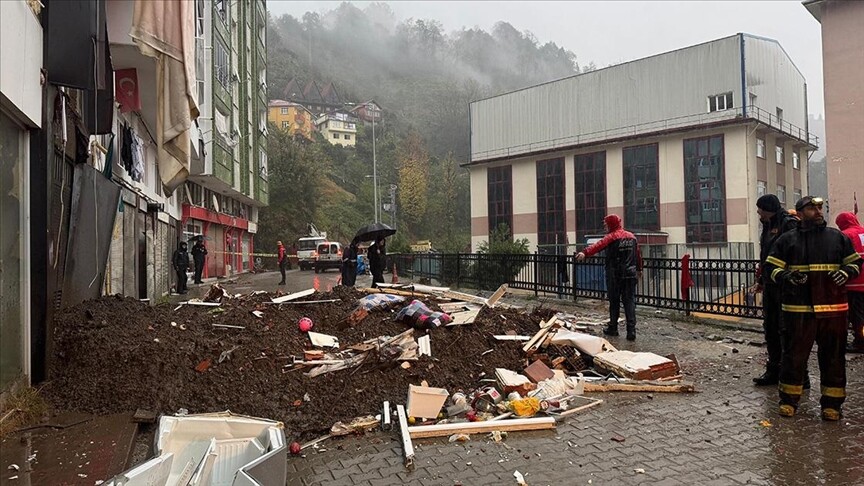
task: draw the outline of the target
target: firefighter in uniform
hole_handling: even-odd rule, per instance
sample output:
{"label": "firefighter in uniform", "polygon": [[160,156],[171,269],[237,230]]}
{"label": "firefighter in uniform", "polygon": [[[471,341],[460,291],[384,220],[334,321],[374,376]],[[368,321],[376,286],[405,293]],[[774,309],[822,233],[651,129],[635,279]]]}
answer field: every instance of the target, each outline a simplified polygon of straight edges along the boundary
{"label": "firefighter in uniform", "polygon": [[841,406],[845,399],[846,372],[845,361],[847,314],[848,308],[845,284],[851,278],[857,277],[861,272],[862,259],[854,250],[850,241],[839,231],[827,226],[822,214],[823,199],[807,195],[795,204],[802,221],[796,230],[785,233],[776,241],[768,258],[764,270],[772,281],[782,285],[781,303],[784,327],[779,389],[780,399],[779,414],[787,417],[795,414],[802,393],[806,366],[814,341],[818,344],[818,359],[820,371],[822,420],[837,421],[841,416]]}
{"label": "firefighter in uniform", "polygon": [[[768,356],[765,372],[760,376],[753,379],[754,384],[758,386],[777,385],[779,381],[780,366],[782,350],[781,341],[781,324],[780,289],[778,285],[774,284],[762,270],[773,245],[778,238],[787,231],[794,230],[798,223],[797,219],[793,218],[785,211],[776,195],[772,194],[765,194],[757,200],[757,212],[762,224],[762,233],[760,239],[760,264],[757,273],[757,282],[755,290],[763,292],[763,327]],[[809,386],[809,379],[804,383]]]}

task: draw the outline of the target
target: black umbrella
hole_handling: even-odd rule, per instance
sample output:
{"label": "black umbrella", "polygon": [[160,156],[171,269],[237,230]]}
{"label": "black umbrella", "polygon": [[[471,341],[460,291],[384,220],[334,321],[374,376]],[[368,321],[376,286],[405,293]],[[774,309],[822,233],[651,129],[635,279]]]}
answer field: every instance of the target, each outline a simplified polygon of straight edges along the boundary
{"label": "black umbrella", "polygon": [[208,240],[212,239],[211,238],[204,235],[195,235],[191,237],[186,241],[192,242],[191,241],[199,239],[199,238],[205,241]]}
{"label": "black umbrella", "polygon": [[375,241],[380,238],[391,236],[396,233],[396,230],[383,223],[373,223],[358,230],[353,240],[360,242],[371,241]]}

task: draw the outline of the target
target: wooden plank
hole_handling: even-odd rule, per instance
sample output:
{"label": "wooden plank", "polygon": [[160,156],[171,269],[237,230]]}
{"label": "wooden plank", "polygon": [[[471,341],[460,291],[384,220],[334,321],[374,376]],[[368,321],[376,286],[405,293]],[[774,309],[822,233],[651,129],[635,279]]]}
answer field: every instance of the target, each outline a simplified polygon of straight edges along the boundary
{"label": "wooden plank", "polygon": [[565,411],[557,415],[560,417],[565,417],[576,413],[599,405],[605,402],[601,399],[597,399],[597,400],[587,404],[571,409]]}
{"label": "wooden plank", "polygon": [[472,324],[476,319],[480,311],[478,310],[473,310],[471,311],[459,312],[451,314],[450,315],[453,320],[449,323],[445,325],[445,327]]}
{"label": "wooden plank", "polygon": [[489,421],[431,425],[408,427],[410,439],[447,436],[458,433],[467,434],[474,434],[487,433],[493,431],[512,431],[545,430],[555,429],[556,421],[554,417],[540,417],[536,418]]}
{"label": "wooden plank", "polygon": [[550,321],[541,321],[540,325],[540,329],[528,342],[524,347],[523,345],[523,351],[527,352],[543,339],[550,330],[557,320],[554,316],[548,320]]}
{"label": "wooden plank", "polygon": [[496,340],[505,341],[528,341],[532,338],[530,336],[508,335],[492,335]]}
{"label": "wooden plank", "polygon": [[376,288],[369,288],[365,289],[360,289],[361,291],[369,294],[380,293],[395,295],[410,297],[418,297],[420,294],[413,292],[392,289]]}
{"label": "wooden plank", "polygon": [[414,465],[414,449],[411,441],[412,437],[410,434],[410,429],[407,424],[407,415],[403,405],[399,404],[397,407],[397,413],[400,429],[400,433],[403,444],[403,452],[404,466],[409,469],[413,469]]}
{"label": "wooden plank", "polygon": [[271,299],[273,303],[282,303],[294,300],[314,294],[317,291],[313,288],[280,297]]}
{"label": "wooden plank", "polygon": [[671,393],[688,393],[695,392],[695,386],[691,383],[672,384],[668,383],[665,384],[656,382],[626,383],[616,383],[612,382],[602,383],[596,383],[586,382],[584,385],[584,392],[610,392],[614,391],[631,392],[648,392]]}
{"label": "wooden plank", "polygon": [[494,308],[498,301],[502,298],[506,291],[508,287],[507,283],[503,283],[487,300],[486,305],[491,308]]}

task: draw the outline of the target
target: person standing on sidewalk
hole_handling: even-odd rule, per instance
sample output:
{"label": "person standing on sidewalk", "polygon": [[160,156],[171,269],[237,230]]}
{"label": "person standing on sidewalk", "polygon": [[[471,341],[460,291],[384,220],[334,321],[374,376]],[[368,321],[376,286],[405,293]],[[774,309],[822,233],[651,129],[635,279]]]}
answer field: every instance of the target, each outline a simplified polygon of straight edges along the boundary
{"label": "person standing on sidewalk", "polygon": [[841,418],[841,407],[845,399],[846,372],[845,359],[848,304],[845,285],[849,279],[860,275],[862,260],[844,234],[833,228],[828,228],[822,214],[823,199],[807,195],[795,204],[802,221],[796,230],[785,233],[777,239],[763,269],[774,283],[782,283],[781,305],[784,329],[779,388],[780,401],[779,414],[790,418],[795,414],[802,394],[807,362],[814,342],[818,343],[818,359],[820,371],[822,419],[835,422]]}
{"label": "person standing on sidewalk", "polygon": [[372,277],[372,288],[377,288],[377,283],[384,283],[383,273],[386,266],[386,246],[384,237],[379,237],[368,249],[369,264]]}
{"label": "person standing on sidewalk", "polygon": [[281,273],[281,280],[278,285],[286,285],[286,267],[288,263],[288,256],[285,248],[281,240],[277,242],[277,253],[278,259],[277,261],[280,273]]}
{"label": "person standing on sidewalk", "polygon": [[632,341],[636,339],[636,333],[635,296],[637,281],[642,271],[642,259],[637,240],[633,234],[623,229],[620,216],[614,214],[609,214],[604,219],[604,227],[607,232],[604,238],[578,253],[576,259],[581,262],[588,256],[594,255],[605,249],[606,253],[606,272],[607,288],[610,304],[610,321],[603,333],[608,336],[618,336],[618,321],[622,300],[624,306],[627,334],[626,339]]}
{"label": "person standing on sidewalk", "polygon": [[[864,272],[857,277],[849,280],[846,285],[849,307],[849,319],[852,328],[853,340],[852,344],[847,347],[847,353],[864,353]],[[864,258],[864,229],[853,212],[842,212],[836,217],[835,222],[844,235],[850,239],[855,250],[860,257]]]}
{"label": "person standing on sidewalk", "polygon": [[762,270],[774,244],[779,237],[786,232],[795,229],[798,223],[797,219],[793,218],[783,209],[777,196],[773,194],[765,194],[757,200],[757,213],[762,224],[762,231],[760,239],[760,251],[759,266],[757,270],[757,281],[754,291],[763,293],[763,328],[768,354],[768,359],[765,371],[762,375],[752,379],[756,386],[778,385],[782,352],[781,337],[781,323],[782,313],[780,305],[780,286],[772,282]]}
{"label": "person standing on sidewalk", "polygon": [[187,244],[185,241],[181,241],[178,248],[174,253],[172,257],[172,265],[176,273],[177,281],[176,290],[178,294],[187,294],[187,277],[186,273],[189,266],[189,256],[187,250]]}
{"label": "person standing on sidewalk", "polygon": [[203,283],[201,279],[204,266],[205,266],[205,258],[208,252],[203,242],[203,235],[196,236],[196,241],[191,250],[194,264],[194,278],[193,282],[196,284],[201,284]]}
{"label": "person standing on sidewalk", "polygon": [[356,282],[357,270],[358,248],[358,241],[356,240],[352,240],[345,252],[343,252],[341,263],[342,281],[342,285],[350,287],[354,286]]}

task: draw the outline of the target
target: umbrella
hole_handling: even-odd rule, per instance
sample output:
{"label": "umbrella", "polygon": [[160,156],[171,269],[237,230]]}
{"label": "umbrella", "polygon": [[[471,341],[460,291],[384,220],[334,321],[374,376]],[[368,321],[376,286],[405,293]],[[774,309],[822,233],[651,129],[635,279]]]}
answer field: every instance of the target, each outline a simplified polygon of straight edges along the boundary
{"label": "umbrella", "polygon": [[395,234],[396,230],[383,223],[373,223],[358,230],[353,240],[360,242],[363,241],[374,241],[379,238],[383,238]]}
{"label": "umbrella", "polygon": [[199,238],[200,238],[205,241],[208,240],[212,239],[211,238],[204,235],[195,235],[191,237],[186,241],[192,242],[190,241],[196,240]]}

